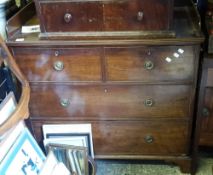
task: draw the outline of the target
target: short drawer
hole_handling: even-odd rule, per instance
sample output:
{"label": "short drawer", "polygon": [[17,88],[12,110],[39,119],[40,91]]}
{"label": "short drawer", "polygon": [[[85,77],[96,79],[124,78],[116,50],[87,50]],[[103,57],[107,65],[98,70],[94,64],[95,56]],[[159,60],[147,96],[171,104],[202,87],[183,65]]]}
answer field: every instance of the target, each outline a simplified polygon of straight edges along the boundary
{"label": "short drawer", "polygon": [[99,48],[92,48],[58,49],[54,48],[44,49],[40,48],[36,49],[28,48],[14,48],[13,50],[14,56],[21,70],[28,79],[30,81],[54,81],[58,82],[73,81],[102,81],[101,64],[101,54]]}
{"label": "short drawer", "polygon": [[33,129],[37,139],[41,144],[42,140],[42,124],[59,124],[88,123],[92,123],[92,131],[94,148],[95,156],[99,158],[120,158],[120,156],[127,156],[136,157],[150,155],[157,155],[161,156],[174,155],[188,155],[190,133],[189,130],[189,123],[182,121],[170,121],[164,120],[159,122],[157,121],[99,121],[101,122],[93,121],[74,122],[70,121],[40,121],[32,120]]}
{"label": "short drawer", "polygon": [[102,30],[102,22],[103,17],[102,8],[102,4],[97,2],[98,1],[70,1],[58,2],[54,1],[50,2],[43,1],[41,2],[40,3],[40,15],[42,30],[48,32],[59,32],[80,31],[98,31]]}
{"label": "short drawer", "polygon": [[106,76],[108,81],[140,81],[144,82],[163,81],[179,81],[177,80],[193,81],[195,60],[193,47],[187,46],[160,46],[158,47],[133,47],[111,48],[105,48],[106,68]]}
{"label": "short drawer", "polygon": [[79,85],[74,86],[68,85],[57,85],[49,84],[43,85],[37,84],[31,84],[31,91],[30,112],[34,118],[47,118],[50,120],[65,118],[69,118],[73,120],[83,120],[87,119],[104,120],[131,119],[140,119],[144,117],[150,118],[155,117],[162,118],[160,117],[186,118],[191,116],[191,110],[190,106],[191,104],[192,90],[191,86],[183,85],[152,85],[148,86],[126,85],[120,86],[116,85],[106,86]]}
{"label": "short drawer", "polygon": [[103,13],[105,18],[104,19],[104,29],[107,31],[127,31],[156,30],[154,31],[161,30],[169,30],[171,26],[173,15],[173,0],[123,0],[119,1],[105,1],[104,4]]}

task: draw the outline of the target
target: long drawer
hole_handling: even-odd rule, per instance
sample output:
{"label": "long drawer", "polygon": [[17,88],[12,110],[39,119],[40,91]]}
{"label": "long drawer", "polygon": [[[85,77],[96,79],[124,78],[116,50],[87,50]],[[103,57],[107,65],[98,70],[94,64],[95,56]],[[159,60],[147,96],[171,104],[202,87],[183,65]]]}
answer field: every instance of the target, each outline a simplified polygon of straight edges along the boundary
{"label": "long drawer", "polygon": [[139,119],[142,117],[146,117],[150,118],[155,117],[177,117],[186,118],[191,116],[191,107],[190,107],[192,99],[192,87],[187,85],[146,85],[142,86],[136,85],[92,85],[80,85],[76,86],[68,85],[41,84],[31,84],[31,93],[30,110],[32,117],[42,117],[51,120],[59,118],[69,118],[74,120],[89,119],[105,120],[128,119]]}
{"label": "long drawer", "polygon": [[110,0],[104,1],[88,1],[70,0],[61,2],[50,0],[51,1],[37,0],[36,1],[37,8],[40,19],[42,32],[71,32],[94,31],[130,31],[153,30],[155,31],[160,30],[168,30],[171,28],[171,24],[173,17],[173,0],[131,0],[124,0],[114,1]]}
{"label": "long drawer", "polygon": [[141,81],[145,82],[160,81],[168,81],[187,80],[189,81],[193,79],[194,73],[194,66],[195,62],[194,57],[193,47],[189,46],[158,46],[154,47],[135,47],[105,48],[106,70],[107,81]]}
{"label": "long drawer", "polygon": [[102,81],[101,60],[101,48],[76,48],[68,49],[46,48],[48,49],[42,48],[27,48],[21,49],[16,47],[13,51],[14,56],[21,70],[28,79],[30,81],[53,81],[57,82],[74,81]]}
{"label": "long drawer", "polygon": [[[132,157],[136,156],[145,155],[188,155],[188,147],[190,135],[189,130],[189,126],[187,122],[179,121],[166,121],[163,120],[159,122],[155,121],[99,121],[101,122],[93,121],[85,121],[82,123],[91,123],[95,156],[100,157],[108,157],[106,156],[116,157],[128,155]],[[57,124],[55,123],[64,124],[74,123],[70,121],[56,121],[52,122],[39,120],[41,121],[32,120],[32,124],[34,129],[35,136],[40,143],[42,140],[42,132],[41,128],[42,124]]]}

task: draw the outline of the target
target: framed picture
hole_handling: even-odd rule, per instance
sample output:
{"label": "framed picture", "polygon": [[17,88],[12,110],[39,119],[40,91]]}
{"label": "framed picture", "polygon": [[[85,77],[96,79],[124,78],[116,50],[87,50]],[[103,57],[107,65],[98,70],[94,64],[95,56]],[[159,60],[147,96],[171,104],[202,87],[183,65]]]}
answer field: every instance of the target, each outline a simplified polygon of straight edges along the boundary
{"label": "framed picture", "polygon": [[46,159],[43,166],[42,167],[41,171],[40,171],[39,175],[52,175],[54,168],[57,166],[58,162],[52,151],[49,151]]}
{"label": "framed picture", "polygon": [[26,126],[24,122],[25,121],[21,121],[19,122],[15,125],[2,135],[0,137],[0,162],[2,161],[7,154],[10,149],[13,145],[22,132]]}
{"label": "framed picture", "polygon": [[47,157],[41,170],[39,174],[40,175],[61,175],[59,174],[64,175],[71,175],[69,170],[68,169],[65,165],[64,163],[58,161],[56,157],[53,152],[53,151],[50,150],[48,153]]}
{"label": "framed picture", "polygon": [[79,146],[86,147],[88,151],[87,151],[90,156],[94,158],[93,143],[92,139],[92,135],[91,124],[61,124],[57,125],[43,125],[44,145],[45,146],[50,143],[55,144],[65,144],[75,146]]}
{"label": "framed picture", "polygon": [[9,151],[5,157],[2,161],[0,165],[0,174],[3,175],[14,175],[14,173],[17,175],[38,175],[42,167],[45,160],[45,156],[36,142],[26,127],[21,133],[19,137],[16,140],[14,144]]}
{"label": "framed picture", "polygon": [[63,144],[48,144],[47,147],[48,152],[53,152],[58,161],[62,163],[68,168],[71,173],[71,174],[82,175],[88,175],[88,166],[87,153],[87,149],[84,147],[75,146]]}
{"label": "framed picture", "polygon": [[14,94],[11,90],[11,92],[8,93],[10,94],[6,94],[6,96],[3,100],[2,98],[2,102],[0,104],[0,125],[2,125],[6,120],[7,122],[7,120],[15,110],[17,105]]}

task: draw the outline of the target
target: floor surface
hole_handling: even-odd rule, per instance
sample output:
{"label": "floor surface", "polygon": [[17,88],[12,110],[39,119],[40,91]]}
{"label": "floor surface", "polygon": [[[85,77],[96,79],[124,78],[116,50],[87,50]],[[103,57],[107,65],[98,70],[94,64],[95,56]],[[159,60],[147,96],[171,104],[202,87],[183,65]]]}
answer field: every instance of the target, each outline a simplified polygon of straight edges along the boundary
{"label": "floor surface", "polygon": [[[114,161],[108,161],[101,160],[97,161],[97,174],[95,175],[189,175],[181,173],[178,166],[171,165],[165,164],[161,165],[157,164],[146,164],[148,163],[143,164],[143,162],[137,163],[133,163]],[[212,168],[213,170],[213,156],[212,158],[206,157],[201,157],[199,160],[199,166],[196,175],[213,175]]]}

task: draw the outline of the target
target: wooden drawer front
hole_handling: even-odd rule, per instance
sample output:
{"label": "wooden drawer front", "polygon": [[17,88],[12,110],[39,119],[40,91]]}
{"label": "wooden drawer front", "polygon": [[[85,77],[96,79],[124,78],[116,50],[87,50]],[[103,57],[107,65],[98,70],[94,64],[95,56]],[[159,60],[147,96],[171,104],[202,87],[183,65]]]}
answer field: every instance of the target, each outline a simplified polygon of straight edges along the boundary
{"label": "wooden drawer front", "polygon": [[152,30],[156,31],[159,30],[169,30],[172,22],[173,14],[173,0],[133,0],[107,1],[97,2],[99,1],[79,1],[74,1],[61,2],[47,1],[49,2],[42,1],[38,4],[41,6],[37,9],[40,9],[40,16],[42,27],[42,32],[66,32],[73,31],[71,32],[88,31],[129,31]]}
{"label": "wooden drawer front", "polygon": [[100,31],[102,28],[102,6],[100,3],[96,2],[81,2],[77,1],[79,2],[44,2],[40,3],[41,16],[42,22],[44,26],[44,32],[59,32],[78,31]]}
{"label": "wooden drawer front", "polygon": [[190,117],[191,90],[191,86],[182,85],[148,86],[94,86],[90,85],[86,86],[54,85],[31,85],[31,96],[30,111],[33,116],[42,117],[51,119],[62,118],[71,118],[74,120],[78,120],[88,118],[93,118],[98,120],[115,119],[130,119],[139,119],[142,117]]}
{"label": "wooden drawer front", "polygon": [[[95,156],[102,157],[106,156],[110,156],[129,155],[133,156],[148,155],[183,155],[188,153],[189,136],[188,129],[188,123],[181,121],[176,121],[174,122],[165,120],[160,122],[152,121],[102,121],[104,122],[86,121],[80,123],[92,123],[92,128],[93,140]],[[52,122],[48,121],[32,121],[33,126],[34,130],[37,140],[41,142],[42,135],[41,130],[42,124],[57,124],[55,123],[64,124],[74,123],[70,121],[56,121]]]}
{"label": "wooden drawer front", "polygon": [[202,132],[206,132],[211,133],[213,134],[213,88],[206,88],[205,93],[203,109],[202,114]]}
{"label": "wooden drawer front", "polygon": [[94,143],[95,148],[94,149],[96,155],[123,155],[127,154],[136,155],[153,155],[151,154],[160,155],[172,155],[187,154],[188,150],[187,143],[188,145],[188,124],[183,122],[169,122],[165,121],[159,122],[152,121],[132,122],[107,122],[96,123],[92,124],[92,128]]}
{"label": "wooden drawer front", "polygon": [[172,12],[173,11],[172,4],[173,0],[123,0],[118,2],[112,1],[106,1],[104,4],[104,27],[106,31],[129,31],[138,30],[136,31],[145,30],[166,30],[170,28],[170,25],[172,17],[173,17]]}
{"label": "wooden drawer front", "polygon": [[15,58],[22,71],[28,79],[30,81],[55,81],[59,82],[70,81],[98,81],[102,80],[101,65],[101,56],[100,49],[96,48],[69,49],[36,49],[26,48],[22,49],[18,48],[13,50]]}
{"label": "wooden drawer front", "polygon": [[211,87],[213,87],[213,68],[208,68],[207,75],[207,81],[206,86]]}
{"label": "wooden drawer front", "polygon": [[115,48],[106,48],[105,50],[106,64],[106,68],[107,80],[112,81],[141,81],[145,82],[154,81],[164,81],[187,80],[193,80],[194,70],[194,56],[193,47],[179,46],[162,46],[160,47],[137,47]]}

